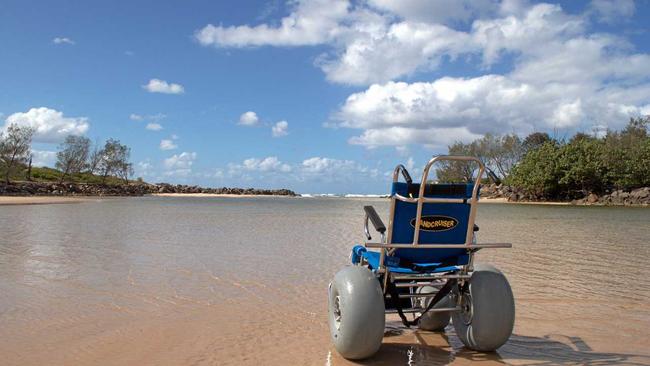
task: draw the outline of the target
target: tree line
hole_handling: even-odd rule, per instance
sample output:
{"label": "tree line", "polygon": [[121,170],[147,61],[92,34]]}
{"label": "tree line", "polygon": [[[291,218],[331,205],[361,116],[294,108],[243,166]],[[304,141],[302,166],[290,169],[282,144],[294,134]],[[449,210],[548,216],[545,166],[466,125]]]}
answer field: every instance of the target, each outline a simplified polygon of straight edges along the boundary
{"label": "tree line", "polygon": [[[519,188],[540,199],[571,199],[583,197],[590,193],[602,194],[617,189],[631,189],[650,185],[650,135],[648,131],[650,116],[636,118],[632,118],[622,131],[608,131],[601,137],[578,133],[569,139],[561,139],[553,138],[546,133],[535,132],[522,139],[515,134],[499,135],[486,134],[481,138],[469,143],[456,142],[448,147],[450,155],[470,155],[479,157],[498,179],[509,185]],[[458,163],[446,163],[436,170],[439,181],[460,182],[471,181],[475,176],[477,168]]]}
{"label": "tree line", "polygon": [[[90,139],[84,136],[69,135],[58,147],[55,167],[61,172],[59,181],[61,182],[78,174],[83,173],[100,176],[103,185],[109,176],[119,178],[128,183],[129,178],[133,173],[133,168],[130,159],[130,148],[123,144],[119,140],[110,138],[102,145],[98,143],[92,144]],[[32,140],[35,130],[28,126],[20,126],[15,123],[7,127],[6,133],[0,133],[0,166],[4,171],[4,182],[9,185],[10,180],[19,170],[27,168],[26,180],[31,179],[32,152],[31,148]]]}

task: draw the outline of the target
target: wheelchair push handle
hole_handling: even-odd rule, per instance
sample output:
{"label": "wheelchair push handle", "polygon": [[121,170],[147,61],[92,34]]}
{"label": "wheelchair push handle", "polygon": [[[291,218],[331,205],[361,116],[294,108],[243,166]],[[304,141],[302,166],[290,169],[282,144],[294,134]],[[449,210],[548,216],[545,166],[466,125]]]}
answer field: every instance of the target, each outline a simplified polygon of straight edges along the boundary
{"label": "wheelchair push handle", "polygon": [[396,170],[400,171],[405,180],[405,181],[409,186],[411,185],[413,181],[410,175],[404,165],[400,164],[399,164],[396,169]]}

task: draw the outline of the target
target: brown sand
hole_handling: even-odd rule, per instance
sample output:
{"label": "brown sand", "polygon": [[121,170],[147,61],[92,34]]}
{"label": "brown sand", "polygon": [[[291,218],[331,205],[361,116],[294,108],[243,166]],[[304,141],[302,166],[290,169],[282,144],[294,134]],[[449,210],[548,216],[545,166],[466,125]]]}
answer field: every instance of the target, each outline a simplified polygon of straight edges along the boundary
{"label": "brown sand", "polygon": [[79,197],[57,196],[0,196],[0,205],[29,205],[52,204],[83,203],[81,202],[97,201],[99,198],[94,197]]}

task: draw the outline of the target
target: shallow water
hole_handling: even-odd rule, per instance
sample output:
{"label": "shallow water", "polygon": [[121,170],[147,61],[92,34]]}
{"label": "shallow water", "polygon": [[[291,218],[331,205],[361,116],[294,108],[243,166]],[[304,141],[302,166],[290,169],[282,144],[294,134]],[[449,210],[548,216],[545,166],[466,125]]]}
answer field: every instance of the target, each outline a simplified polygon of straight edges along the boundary
{"label": "shallow water", "polygon": [[[350,246],[362,241],[362,206],[370,200],[325,198],[164,198],[144,197],[65,205],[0,207],[0,365],[83,364],[347,364],[330,345],[326,317],[326,286],[336,270],[347,264]],[[513,249],[483,250],[477,260],[494,263],[509,277],[516,299],[517,317],[511,341],[492,355],[465,351],[449,326],[444,334],[405,330],[396,318],[390,318],[381,351],[365,364],[462,364],[470,362],[526,364],[650,364],[650,209],[483,204],[478,208],[479,242],[513,242]],[[374,199],[370,201],[385,219],[388,200]]]}

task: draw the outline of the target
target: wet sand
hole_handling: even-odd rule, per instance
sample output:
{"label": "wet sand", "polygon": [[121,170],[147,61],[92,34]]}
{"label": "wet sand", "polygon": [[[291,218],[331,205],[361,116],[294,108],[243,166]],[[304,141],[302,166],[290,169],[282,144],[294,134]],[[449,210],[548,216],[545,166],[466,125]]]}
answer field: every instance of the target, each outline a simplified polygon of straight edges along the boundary
{"label": "wet sand", "polygon": [[86,197],[79,197],[57,196],[0,196],[0,205],[29,205],[52,204],[57,204],[78,203],[87,202],[99,199],[100,198]]}
{"label": "wet sand", "polygon": [[[326,284],[338,269],[347,264],[350,247],[362,239],[363,204],[374,204],[385,218],[386,200],[331,199],[289,200],[266,197],[236,199],[146,197],[77,205],[11,206],[0,210],[0,365],[341,365],[354,364],[340,358],[330,344],[326,316]],[[480,241],[510,241],[514,248],[479,252],[478,259],[496,264],[509,278],[516,298],[517,316],[513,338],[496,353],[484,354],[465,350],[450,325],[443,334],[404,329],[395,316],[390,318],[381,352],[361,364],[378,365],[469,364],[650,364],[650,283],[649,210],[629,208],[500,205],[486,205],[479,208]]]}

